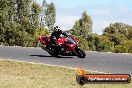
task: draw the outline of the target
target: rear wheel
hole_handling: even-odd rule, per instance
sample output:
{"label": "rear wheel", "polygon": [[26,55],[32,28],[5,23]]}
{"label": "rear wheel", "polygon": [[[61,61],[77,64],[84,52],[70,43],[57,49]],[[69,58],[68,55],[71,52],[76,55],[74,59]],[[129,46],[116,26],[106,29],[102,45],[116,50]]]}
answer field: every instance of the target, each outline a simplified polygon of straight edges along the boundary
{"label": "rear wheel", "polygon": [[58,57],[59,56],[58,53],[55,52],[55,49],[52,49],[52,50],[48,52],[49,51],[47,51],[50,55],[54,57]]}
{"label": "rear wheel", "polygon": [[53,56],[55,55],[51,52],[47,52],[52,56]]}
{"label": "rear wheel", "polygon": [[86,55],[84,51],[78,47],[75,49],[75,51],[77,55],[77,57],[81,58],[85,58]]}
{"label": "rear wheel", "polygon": [[55,57],[59,57],[59,55],[51,52],[47,52],[52,56]]}
{"label": "rear wheel", "polygon": [[55,50],[51,48],[47,48],[48,50],[47,51],[51,56],[55,57],[59,56],[53,51]]}

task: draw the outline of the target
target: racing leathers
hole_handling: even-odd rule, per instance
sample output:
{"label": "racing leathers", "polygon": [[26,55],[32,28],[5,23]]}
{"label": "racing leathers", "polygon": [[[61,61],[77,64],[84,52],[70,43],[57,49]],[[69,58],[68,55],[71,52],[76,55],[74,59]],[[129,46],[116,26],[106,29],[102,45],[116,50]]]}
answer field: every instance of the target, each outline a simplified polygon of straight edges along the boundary
{"label": "racing leathers", "polygon": [[58,40],[61,34],[65,36],[68,36],[65,34],[66,33],[60,30],[57,31],[53,31],[53,33],[51,35],[50,39],[50,43],[53,47],[54,45],[54,52],[57,56],[61,51],[61,46],[58,42]]}

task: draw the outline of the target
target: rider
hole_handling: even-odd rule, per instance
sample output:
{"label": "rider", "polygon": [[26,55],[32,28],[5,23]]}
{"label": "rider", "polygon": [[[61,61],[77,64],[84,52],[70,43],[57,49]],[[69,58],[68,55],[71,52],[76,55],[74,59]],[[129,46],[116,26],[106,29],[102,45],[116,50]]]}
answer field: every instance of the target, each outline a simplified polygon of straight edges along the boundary
{"label": "rider", "polygon": [[61,34],[65,36],[68,36],[65,34],[66,33],[62,31],[59,26],[55,26],[53,30],[53,33],[51,34],[50,41],[51,45],[54,45],[55,47],[55,53],[58,54],[59,54],[61,50],[61,46],[58,42],[58,40]]}

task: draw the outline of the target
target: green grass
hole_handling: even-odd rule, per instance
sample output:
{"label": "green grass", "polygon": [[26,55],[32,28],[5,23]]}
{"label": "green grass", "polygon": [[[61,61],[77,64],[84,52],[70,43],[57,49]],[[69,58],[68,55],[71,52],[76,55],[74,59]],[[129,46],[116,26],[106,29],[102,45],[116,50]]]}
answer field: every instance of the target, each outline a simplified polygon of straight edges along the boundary
{"label": "green grass", "polygon": [[132,83],[130,84],[87,84],[83,86],[78,85],[76,82],[76,76],[77,72],[78,71],[67,68],[62,67],[50,66],[39,64],[34,64],[22,62],[10,61],[4,60],[0,60],[0,88],[132,88]]}

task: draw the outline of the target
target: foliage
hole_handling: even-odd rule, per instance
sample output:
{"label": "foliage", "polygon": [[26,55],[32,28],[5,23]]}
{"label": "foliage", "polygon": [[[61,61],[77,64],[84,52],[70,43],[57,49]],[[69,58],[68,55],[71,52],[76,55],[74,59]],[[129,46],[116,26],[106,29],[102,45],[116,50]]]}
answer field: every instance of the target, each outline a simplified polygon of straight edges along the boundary
{"label": "foliage", "polygon": [[92,31],[92,21],[90,16],[88,15],[87,14],[85,10],[83,14],[82,13],[82,17],[79,21],[80,25],[80,35],[86,37],[88,36],[88,33],[89,35]]}
{"label": "foliage", "polygon": [[[1,0],[0,3],[0,44],[6,45],[27,46],[33,46],[33,42],[36,41],[36,34],[39,30],[40,32],[39,28],[41,28],[40,25],[40,18],[39,16],[42,10],[41,9],[40,5],[34,2],[31,1],[33,0]],[[43,27],[44,31],[46,30]]]}
{"label": "foliage", "polygon": [[[38,38],[42,35],[50,35],[50,32],[48,31],[52,31],[52,29],[56,21],[56,9],[54,3],[47,4],[46,1],[47,0],[43,0],[43,6],[41,6],[31,0],[0,0],[0,44],[5,45],[9,45],[14,46],[12,45],[19,46],[37,46],[38,40]],[[76,20],[74,24],[72,29],[68,31],[73,35],[75,35],[80,42],[79,45],[83,49],[88,50],[99,51],[108,52],[108,51],[120,53],[132,53],[132,26],[120,22],[118,23],[113,23],[109,25],[109,26],[105,28],[102,35],[100,35],[92,33],[92,25],[93,25],[91,17],[85,11],[82,13],[82,17],[79,18],[81,19]],[[45,26],[49,28],[48,29],[46,28],[45,27]],[[41,20],[40,18],[41,15]]]}
{"label": "foliage", "polygon": [[79,20],[77,20],[74,25],[72,29],[70,30],[70,34],[77,36],[81,35],[80,34],[80,25]]}
{"label": "foliage", "polygon": [[75,22],[75,23],[72,29],[70,30],[71,34],[78,36],[87,37],[89,33],[90,35],[92,31],[92,22],[91,18],[86,12],[85,10],[84,13],[83,13],[81,18]]}
{"label": "foliage", "polygon": [[114,52],[117,53],[132,53],[132,41],[130,40],[126,40],[128,41],[125,41],[120,45],[115,46],[115,48]]}
{"label": "foliage", "polygon": [[76,38],[79,40],[79,45],[82,49],[87,50],[89,49],[87,40],[84,38],[79,36],[79,37]]}
{"label": "foliage", "polygon": [[103,35],[107,36],[110,41],[113,42],[114,42],[114,47],[115,47],[113,51],[119,53],[131,53],[132,39],[131,41],[132,37],[131,35],[132,31],[132,27],[123,23],[113,23],[115,24],[110,24],[110,26],[105,28]]}
{"label": "foliage", "polygon": [[132,40],[132,26],[128,28],[128,33],[127,38],[130,40]]}
{"label": "foliage", "polygon": [[[87,36],[88,37],[84,36],[81,36],[80,33],[80,26],[83,24],[80,24],[80,20],[77,20],[74,25],[72,29],[71,28],[70,33],[78,37],[79,36],[78,40],[79,39],[81,41],[80,44],[81,47],[86,50],[98,51],[109,52],[124,53],[132,53],[132,26],[127,25],[123,23],[118,23],[110,24],[109,27],[106,27],[102,35],[94,34],[95,33],[86,32],[87,34]],[[85,39],[87,38],[87,40]]]}
{"label": "foliage", "polygon": [[89,50],[96,51],[95,43],[95,39],[94,35],[96,34],[90,34],[92,35],[88,35],[87,40],[88,42]]}
{"label": "foliage", "polygon": [[113,43],[109,41],[110,40],[106,37],[108,36],[103,36],[96,34],[91,34],[93,35],[89,36],[87,41],[88,41],[90,49],[96,51],[101,51],[105,52],[108,51],[106,52],[111,51],[113,50]]}
{"label": "foliage", "polygon": [[89,15],[88,16],[85,10],[84,13],[83,13],[81,18],[80,19],[75,21],[75,23],[73,27],[70,31],[71,34],[76,36],[79,41],[80,41],[79,44],[82,49],[89,50],[89,45],[88,47],[89,44],[87,40],[88,35],[91,34],[92,30],[92,21]]}
{"label": "foliage", "polygon": [[47,5],[47,9],[45,11],[45,22],[49,29],[52,30],[54,25],[56,21],[55,19],[56,17],[56,11],[54,3],[50,3],[52,4]]}

